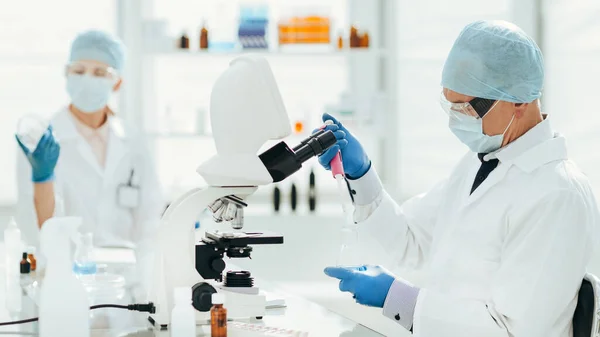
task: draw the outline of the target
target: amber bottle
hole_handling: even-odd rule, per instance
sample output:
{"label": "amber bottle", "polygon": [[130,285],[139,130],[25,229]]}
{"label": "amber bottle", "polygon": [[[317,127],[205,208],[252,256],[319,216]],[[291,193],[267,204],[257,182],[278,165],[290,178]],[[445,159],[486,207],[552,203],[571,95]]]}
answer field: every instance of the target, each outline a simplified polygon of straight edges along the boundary
{"label": "amber bottle", "polygon": [[200,33],[200,49],[208,49],[208,31],[205,25],[203,25],[203,26]]}
{"label": "amber bottle", "polygon": [[227,337],[227,309],[223,307],[224,299],[224,294],[214,293],[212,296],[212,301],[213,305],[210,311],[211,319],[211,337]]}

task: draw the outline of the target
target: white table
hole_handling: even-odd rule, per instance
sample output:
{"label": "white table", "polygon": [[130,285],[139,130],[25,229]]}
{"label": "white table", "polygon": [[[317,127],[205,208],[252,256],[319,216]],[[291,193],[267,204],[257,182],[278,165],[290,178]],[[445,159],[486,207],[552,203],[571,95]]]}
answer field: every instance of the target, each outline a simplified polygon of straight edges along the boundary
{"label": "white table", "polygon": [[[290,295],[278,290],[276,285],[271,285],[262,282],[263,289],[269,292],[285,298],[287,308],[268,309],[262,321],[263,325],[274,327],[299,330],[308,332],[310,337],[332,337],[336,336],[353,337],[374,337],[382,335],[350,320],[297,296]],[[0,267],[0,322],[31,318],[37,316],[37,307],[34,301],[23,292],[18,284],[8,283],[4,273],[4,266]],[[148,314],[142,313],[131,313],[130,318],[132,323],[130,327],[124,328],[97,329],[92,331],[92,337],[169,337],[169,331],[157,331],[150,327],[146,319]],[[0,326],[0,336],[37,336],[38,323],[28,323],[22,325]],[[21,300],[21,311],[17,313],[10,313],[7,309],[7,301],[14,301]],[[198,328],[198,336],[210,336],[210,333],[206,334],[200,330],[208,331],[210,330]],[[230,332],[229,337],[245,336],[243,334]],[[122,311],[124,316],[126,311]]]}

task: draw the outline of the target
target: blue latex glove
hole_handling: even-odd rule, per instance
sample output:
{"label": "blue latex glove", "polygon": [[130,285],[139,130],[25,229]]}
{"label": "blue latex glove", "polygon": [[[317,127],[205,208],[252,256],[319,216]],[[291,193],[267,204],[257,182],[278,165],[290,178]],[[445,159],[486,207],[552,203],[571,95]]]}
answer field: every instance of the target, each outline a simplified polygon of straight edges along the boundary
{"label": "blue latex glove", "polygon": [[329,164],[336,154],[337,152],[341,150],[341,156],[345,174],[352,179],[357,179],[365,175],[371,166],[371,162],[360,143],[338,120],[326,113],[322,115],[323,122],[330,120],[335,124],[328,125],[325,129],[333,131],[338,141],[336,144],[322,154],[319,158],[319,162],[325,169],[330,170],[330,166]]}
{"label": "blue latex glove", "polygon": [[35,183],[42,183],[54,180],[54,172],[58,159],[60,151],[60,146],[54,137],[51,126],[49,126],[40,140],[36,149],[32,152],[25,146],[22,143],[17,136],[15,136],[16,140],[26,156],[32,167],[32,181]]}
{"label": "blue latex glove", "polygon": [[358,267],[327,267],[324,271],[328,276],[340,279],[339,289],[344,292],[348,292],[352,293],[359,304],[375,307],[383,308],[384,303],[390,288],[395,279],[395,277],[381,266],[360,266]]}

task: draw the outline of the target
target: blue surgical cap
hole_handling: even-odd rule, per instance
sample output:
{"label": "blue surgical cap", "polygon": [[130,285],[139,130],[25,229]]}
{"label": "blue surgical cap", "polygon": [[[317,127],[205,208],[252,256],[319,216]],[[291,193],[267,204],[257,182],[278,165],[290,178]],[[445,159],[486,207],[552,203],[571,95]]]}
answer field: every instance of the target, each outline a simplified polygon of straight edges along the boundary
{"label": "blue surgical cap", "polygon": [[107,64],[118,71],[121,71],[123,67],[125,59],[125,48],[122,42],[118,39],[102,31],[91,30],[82,33],[77,36],[71,45],[70,62],[82,60],[90,60],[99,61]]}
{"label": "blue surgical cap", "polygon": [[442,76],[442,86],[464,95],[516,103],[529,103],[540,97],[544,79],[543,57],[539,48],[534,41],[515,25],[504,21],[477,21],[466,26],[456,40],[449,54],[444,66]]}

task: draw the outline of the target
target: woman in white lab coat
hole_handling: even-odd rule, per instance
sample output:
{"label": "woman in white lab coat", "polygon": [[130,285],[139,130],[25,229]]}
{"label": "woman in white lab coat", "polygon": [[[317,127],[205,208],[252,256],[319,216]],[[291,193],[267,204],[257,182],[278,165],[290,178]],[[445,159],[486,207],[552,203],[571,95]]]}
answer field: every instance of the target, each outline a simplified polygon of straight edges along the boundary
{"label": "woman in white lab coat", "polygon": [[107,104],[112,93],[118,91],[122,82],[120,75],[124,63],[125,49],[121,42],[108,34],[97,31],[88,31],[77,36],[72,45],[69,64],[66,69],[67,88],[71,101],[69,105],[59,110],[50,120],[50,126],[33,152],[28,149],[16,138],[26,156],[20,156],[18,175],[18,220],[28,244],[38,244],[38,229],[52,216],[78,216],[83,218],[82,232],[93,233],[95,246],[111,246],[137,248],[136,252],[139,260],[142,252],[150,251],[152,234],[157,225],[164,205],[153,163],[140,134],[110,109]]}

